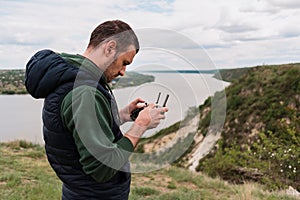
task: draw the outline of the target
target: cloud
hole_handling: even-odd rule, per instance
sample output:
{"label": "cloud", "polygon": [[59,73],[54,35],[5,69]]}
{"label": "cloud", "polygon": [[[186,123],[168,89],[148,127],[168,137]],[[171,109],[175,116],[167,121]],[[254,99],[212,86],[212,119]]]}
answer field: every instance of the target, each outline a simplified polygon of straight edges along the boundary
{"label": "cloud", "polygon": [[275,7],[289,9],[299,9],[300,7],[300,1],[298,0],[283,0],[285,1],[281,0],[266,0],[270,5]]}
{"label": "cloud", "polygon": [[[50,48],[59,52],[82,53],[87,45],[91,31],[101,22],[111,19],[120,19],[126,21],[135,29],[150,28],[167,30],[177,32],[181,37],[173,36],[166,39],[163,32],[145,37],[141,37],[142,45],[146,44],[146,40],[155,40],[152,45],[188,54],[196,61],[197,54],[195,50],[203,48],[208,54],[212,54],[217,65],[238,67],[248,63],[255,64],[255,59],[259,64],[267,53],[270,61],[273,55],[275,60],[288,60],[289,55],[292,61],[296,59],[295,53],[291,49],[287,51],[286,46],[300,46],[300,30],[297,25],[300,17],[300,9],[298,0],[288,0],[284,1],[274,0],[258,0],[254,1],[246,0],[229,0],[225,1],[217,0],[205,1],[191,0],[187,1],[181,0],[114,0],[113,2],[105,0],[90,1],[76,0],[71,1],[67,0],[17,0],[13,1],[1,0],[0,13],[0,68],[23,66],[28,57],[41,48]],[[150,61],[156,57],[164,61],[164,57],[153,54],[157,56],[145,56],[145,60]],[[173,63],[177,60],[171,56],[163,54],[168,62]],[[270,46],[277,49],[265,49],[263,53],[260,52],[261,45]],[[252,57],[245,55],[243,51],[248,52],[251,48]],[[289,52],[291,55],[278,54],[277,52]],[[186,39],[191,40],[193,44],[185,43]],[[270,44],[281,44],[275,46]]]}
{"label": "cloud", "polygon": [[225,25],[221,25],[218,27],[217,28],[221,29],[223,31],[230,33],[237,33],[253,31],[257,30],[259,28],[252,27],[254,26],[249,26],[245,24],[223,24]]}
{"label": "cloud", "polygon": [[154,12],[158,13],[165,12],[171,12],[172,10],[172,6],[173,0],[171,1],[153,0],[140,0],[142,1],[138,1],[137,4],[136,8],[139,9],[149,12]]}
{"label": "cloud", "polygon": [[285,28],[280,31],[280,35],[282,35],[284,37],[288,38],[295,37],[299,37],[300,35],[300,29],[297,27],[289,27]]}
{"label": "cloud", "polygon": [[255,13],[259,15],[265,14],[269,15],[273,15],[278,13],[279,11],[280,13],[280,7],[275,6],[270,3],[269,0],[258,0],[256,1],[252,1],[240,7],[240,11],[246,13]]}

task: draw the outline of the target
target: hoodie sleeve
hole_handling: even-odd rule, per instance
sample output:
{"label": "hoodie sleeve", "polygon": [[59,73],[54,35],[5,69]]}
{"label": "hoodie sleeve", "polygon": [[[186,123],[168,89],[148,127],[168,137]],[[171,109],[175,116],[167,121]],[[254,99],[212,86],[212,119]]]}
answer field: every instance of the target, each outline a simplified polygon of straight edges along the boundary
{"label": "hoodie sleeve", "polygon": [[80,86],[67,94],[62,103],[61,110],[61,114],[64,125],[73,135],[80,157],[80,162],[82,165],[85,173],[92,176],[97,182],[103,182],[107,181],[115,175],[117,171],[121,169],[128,160],[129,157],[134,148],[130,140],[125,137],[121,138],[117,143],[113,143],[114,139],[114,135],[111,129],[111,126],[113,118],[108,100],[104,97],[102,93],[89,86]]}

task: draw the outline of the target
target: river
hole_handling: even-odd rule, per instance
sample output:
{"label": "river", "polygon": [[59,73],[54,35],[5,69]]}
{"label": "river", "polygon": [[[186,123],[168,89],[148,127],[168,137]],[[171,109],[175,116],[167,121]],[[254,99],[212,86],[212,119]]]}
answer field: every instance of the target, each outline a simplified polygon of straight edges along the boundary
{"label": "river", "polygon": [[[145,84],[135,87],[131,87],[120,89],[115,89],[114,92],[119,108],[121,108],[137,97],[142,97],[148,102],[156,102],[159,91],[161,94],[159,104],[162,105],[168,93],[169,97],[167,104],[169,111],[166,115],[166,119],[155,129],[147,131],[146,135],[151,135],[163,128],[167,127],[175,122],[183,119],[189,107],[193,106],[197,106],[203,103],[207,97],[212,96],[215,91],[223,90],[229,83],[218,80],[212,77],[212,74],[192,74],[170,73],[155,73],[155,82]],[[34,99],[28,95],[0,95],[0,125],[1,129],[0,134],[0,142],[4,142],[22,139],[28,141],[35,143],[43,144],[41,114],[43,103],[43,99]],[[123,132],[126,132],[130,126],[130,122],[121,127]]]}

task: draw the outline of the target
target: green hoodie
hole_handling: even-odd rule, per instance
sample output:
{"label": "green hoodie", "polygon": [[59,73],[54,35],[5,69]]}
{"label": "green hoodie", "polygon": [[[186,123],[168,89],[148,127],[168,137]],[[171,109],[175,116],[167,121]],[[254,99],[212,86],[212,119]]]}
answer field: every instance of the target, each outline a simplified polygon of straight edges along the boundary
{"label": "green hoodie", "polygon": [[[61,105],[61,117],[64,125],[70,133],[72,133],[81,159],[79,160],[83,167],[83,171],[94,178],[98,182],[104,182],[110,180],[127,161],[130,154],[134,149],[133,145],[127,137],[123,137],[115,143],[113,143],[115,138],[111,126],[113,119],[110,104],[106,97],[99,91],[90,86],[84,85],[75,88],[65,96]],[[80,55],[72,55],[63,53],[61,56],[65,61],[76,67],[83,67],[96,75],[103,72],[91,61]]]}

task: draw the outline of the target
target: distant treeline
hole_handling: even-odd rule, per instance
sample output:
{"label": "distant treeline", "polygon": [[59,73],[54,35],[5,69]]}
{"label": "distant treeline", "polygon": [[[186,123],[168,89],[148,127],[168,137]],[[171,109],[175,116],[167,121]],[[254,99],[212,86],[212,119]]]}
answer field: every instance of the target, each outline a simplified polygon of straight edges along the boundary
{"label": "distant treeline", "polygon": [[[25,70],[23,69],[15,69],[11,70],[0,70],[0,94],[27,94],[27,91],[25,87]],[[115,79],[112,83],[112,87],[115,88],[122,88],[130,86],[134,86],[142,84],[147,82],[151,82],[154,81],[154,76],[149,75],[145,75],[133,72],[127,72],[125,76]]]}
{"label": "distant treeline", "polygon": [[18,70],[0,70],[0,94],[26,94],[27,92],[24,84],[25,74],[25,70],[21,69],[16,69]]}

